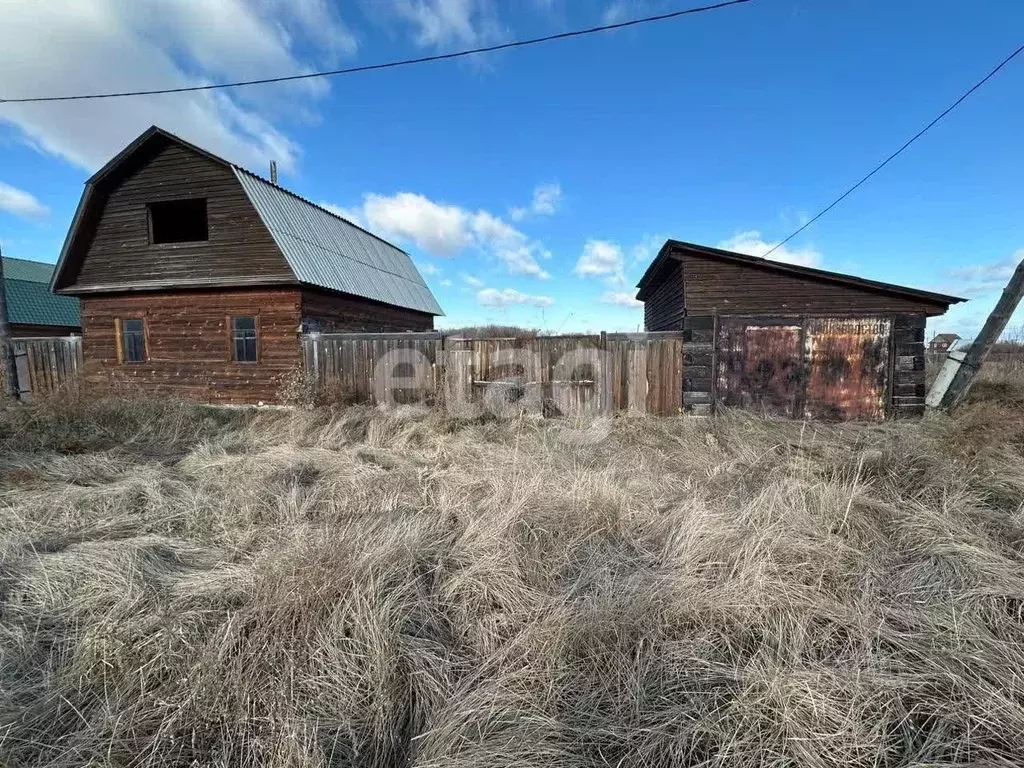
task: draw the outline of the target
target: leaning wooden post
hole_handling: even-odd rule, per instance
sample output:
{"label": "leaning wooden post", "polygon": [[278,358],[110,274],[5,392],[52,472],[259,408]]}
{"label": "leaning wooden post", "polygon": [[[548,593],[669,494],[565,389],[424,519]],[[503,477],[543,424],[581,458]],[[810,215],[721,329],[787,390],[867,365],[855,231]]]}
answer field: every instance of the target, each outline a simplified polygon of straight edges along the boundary
{"label": "leaning wooden post", "polygon": [[1017,267],[1001,296],[978,336],[959,360],[951,354],[928,395],[927,404],[945,410],[951,410],[965,397],[980,367],[1005,329],[1013,313],[1024,295],[1024,260]]}
{"label": "leaning wooden post", "polygon": [[19,396],[19,390],[17,368],[11,338],[11,333],[8,315],[6,291],[6,285],[4,278],[2,252],[0,252],[0,363],[2,363],[3,387],[3,395],[6,400],[17,400]]}

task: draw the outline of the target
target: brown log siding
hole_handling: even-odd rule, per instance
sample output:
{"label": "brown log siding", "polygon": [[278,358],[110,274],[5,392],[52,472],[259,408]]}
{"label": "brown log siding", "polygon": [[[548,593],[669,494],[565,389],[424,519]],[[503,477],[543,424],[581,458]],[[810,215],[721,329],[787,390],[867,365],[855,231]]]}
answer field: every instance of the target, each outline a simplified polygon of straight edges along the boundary
{"label": "brown log siding", "polygon": [[925,411],[926,384],[925,373],[925,332],[926,316],[919,315],[898,315],[894,318],[893,333],[891,415],[897,418],[920,417]]}
{"label": "brown log siding", "polygon": [[651,291],[644,302],[645,330],[652,332],[681,330],[683,326],[683,319],[686,314],[684,300],[684,276],[682,263],[672,259],[664,268],[657,284]]}
{"label": "brown log siding", "polygon": [[[153,156],[115,185],[113,179],[106,183],[114,185],[99,216],[77,277],[71,287],[75,289],[94,289],[99,287],[144,285],[153,281],[171,281],[184,287],[205,282],[260,279],[265,281],[294,282],[294,275],[243,190],[231,169],[180,145],[168,144],[157,150]],[[204,242],[151,245],[150,240],[147,204],[188,198],[207,198],[209,240]]]}
{"label": "brown log siding", "polygon": [[[298,334],[301,300],[298,288],[280,288],[274,289],[89,296],[82,297],[83,343],[86,387],[104,390],[123,386],[164,393],[203,402],[224,403],[278,402],[284,382],[299,368],[301,356]],[[258,316],[258,363],[233,363],[228,318],[234,315]],[[145,322],[148,360],[141,363],[119,363],[117,318],[142,317]]]}
{"label": "brown log siding", "polygon": [[687,253],[682,257],[685,276],[685,308],[687,313],[696,315],[768,313],[829,316],[858,315],[874,316],[891,313],[942,314],[944,307],[908,298],[845,286],[820,280],[783,274],[771,270],[727,262]]}
{"label": "brown log siding", "polygon": [[433,330],[433,316],[412,310],[383,304],[355,297],[340,295],[304,288],[301,293],[303,324],[311,330],[317,330],[323,333],[425,331]]}

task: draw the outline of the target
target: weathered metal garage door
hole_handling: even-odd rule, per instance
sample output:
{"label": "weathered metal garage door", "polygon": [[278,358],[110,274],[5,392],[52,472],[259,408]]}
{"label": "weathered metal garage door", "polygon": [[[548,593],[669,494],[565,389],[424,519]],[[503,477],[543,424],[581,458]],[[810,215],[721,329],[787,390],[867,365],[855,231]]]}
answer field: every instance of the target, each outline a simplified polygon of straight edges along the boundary
{"label": "weathered metal garage door", "polygon": [[768,324],[757,318],[723,318],[719,322],[717,401],[722,405],[738,407],[770,415],[799,416],[802,411],[802,397],[804,392],[801,341],[802,326],[792,324]]}
{"label": "weathered metal garage door", "polygon": [[825,419],[883,419],[886,409],[891,324],[888,318],[809,318],[804,322],[805,350],[809,371],[806,404],[806,416]]}
{"label": "weathered metal garage door", "polygon": [[713,401],[718,405],[738,407],[769,415],[836,420],[879,420],[885,417],[888,402],[889,362],[892,331],[890,318],[777,318],[722,316],[717,319],[716,348],[717,372]]}

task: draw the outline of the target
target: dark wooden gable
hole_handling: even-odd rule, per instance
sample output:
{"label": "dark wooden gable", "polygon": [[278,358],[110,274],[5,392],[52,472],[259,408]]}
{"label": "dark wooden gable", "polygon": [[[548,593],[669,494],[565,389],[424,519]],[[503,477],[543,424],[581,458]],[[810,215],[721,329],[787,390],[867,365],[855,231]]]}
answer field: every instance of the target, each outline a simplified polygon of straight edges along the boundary
{"label": "dark wooden gable", "polygon": [[[82,294],[100,292],[296,283],[294,274],[251,203],[229,164],[159,131],[150,132],[89,181],[60,264],[54,287],[60,293]],[[205,198],[209,239],[203,242],[151,244],[148,208],[150,203]]]}

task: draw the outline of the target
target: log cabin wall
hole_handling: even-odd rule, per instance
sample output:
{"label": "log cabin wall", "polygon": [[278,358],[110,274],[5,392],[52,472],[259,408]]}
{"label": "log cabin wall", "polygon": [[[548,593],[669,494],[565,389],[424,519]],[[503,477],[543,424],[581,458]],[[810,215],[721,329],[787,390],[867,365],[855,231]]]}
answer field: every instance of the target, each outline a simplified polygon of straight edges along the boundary
{"label": "log cabin wall", "polygon": [[[86,386],[93,391],[108,391],[123,388],[158,392],[206,403],[250,403],[278,401],[284,385],[302,363],[299,336],[301,297],[298,288],[274,288],[270,289],[126,294],[82,297],[83,347]],[[234,362],[229,318],[233,315],[257,317],[258,359],[255,363]],[[144,319],[147,359],[141,362],[124,361],[123,339],[119,339],[118,322],[126,318]]]}
{"label": "log cabin wall", "polygon": [[301,292],[303,329],[325,333],[366,332],[381,333],[407,331],[428,331],[433,329],[433,315],[351,296],[341,295],[303,287]]}

